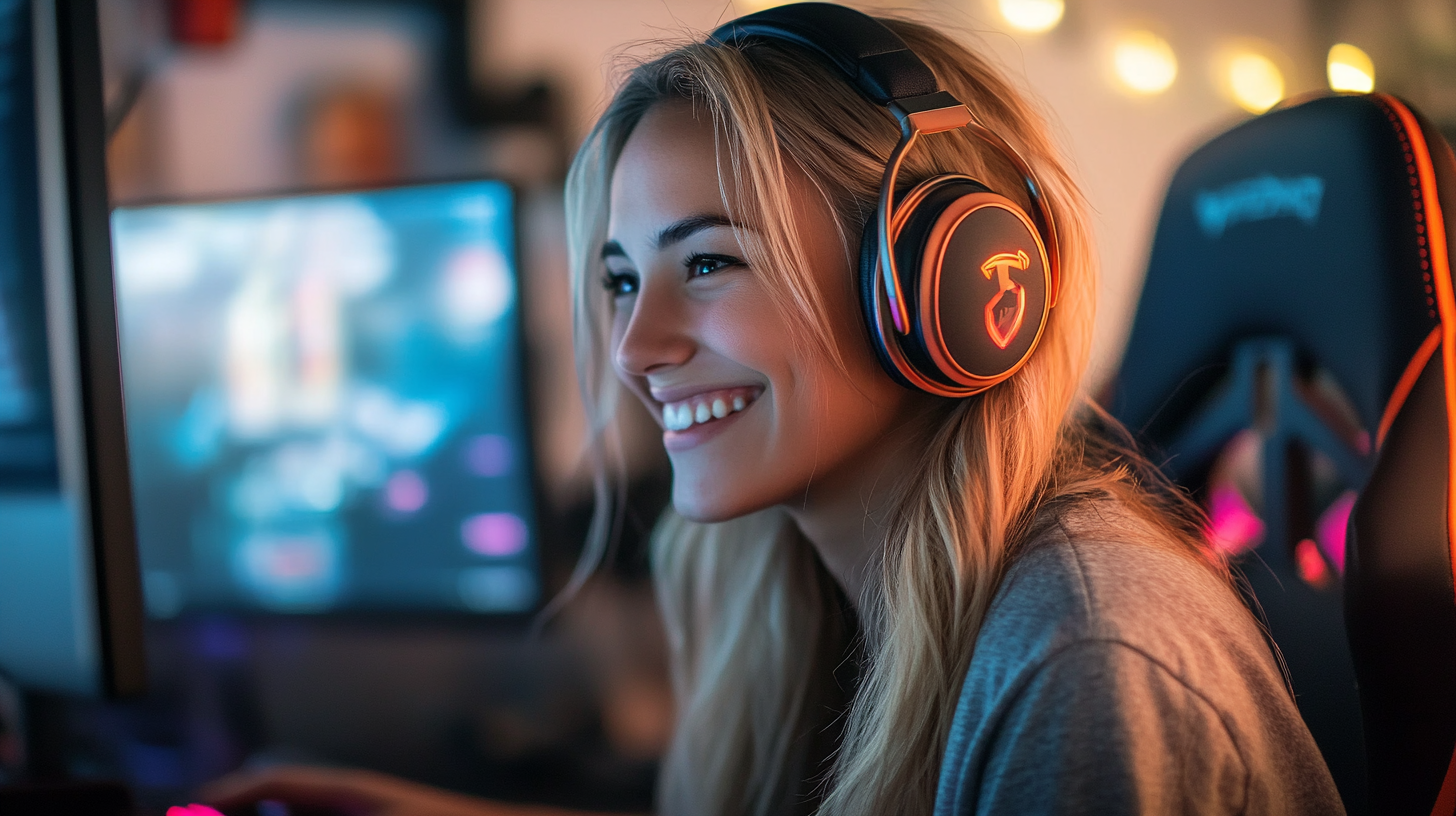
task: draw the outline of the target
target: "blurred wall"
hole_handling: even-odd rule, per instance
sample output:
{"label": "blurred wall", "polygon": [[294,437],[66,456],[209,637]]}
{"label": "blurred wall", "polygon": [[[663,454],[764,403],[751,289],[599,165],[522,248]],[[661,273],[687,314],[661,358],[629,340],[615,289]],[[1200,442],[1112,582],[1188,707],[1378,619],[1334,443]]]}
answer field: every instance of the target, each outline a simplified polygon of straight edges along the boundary
{"label": "blurred wall", "polygon": [[410,141],[408,175],[418,177],[453,173],[480,164],[478,140],[444,126],[443,102],[434,82],[432,54],[438,20],[408,4],[360,3],[350,10],[339,3],[292,3],[261,0],[250,5],[244,29],[238,42],[215,48],[175,49],[153,74],[146,92],[154,138],[165,146],[146,193],[174,200],[294,190],[300,186],[295,130],[307,95],[338,82],[373,86],[398,98]]}

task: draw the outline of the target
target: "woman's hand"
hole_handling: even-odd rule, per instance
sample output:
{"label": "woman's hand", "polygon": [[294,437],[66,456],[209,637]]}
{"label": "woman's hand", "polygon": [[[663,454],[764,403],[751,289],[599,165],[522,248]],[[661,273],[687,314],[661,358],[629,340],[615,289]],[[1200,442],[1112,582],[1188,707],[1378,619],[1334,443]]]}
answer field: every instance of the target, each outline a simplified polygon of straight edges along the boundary
{"label": "woman's hand", "polygon": [[280,766],[256,772],[239,772],[211,782],[198,793],[202,800],[220,809],[232,809],[268,799],[303,808],[336,812],[342,816],[568,816],[569,812],[554,809],[502,804],[451,792],[372,771],[300,766]]}

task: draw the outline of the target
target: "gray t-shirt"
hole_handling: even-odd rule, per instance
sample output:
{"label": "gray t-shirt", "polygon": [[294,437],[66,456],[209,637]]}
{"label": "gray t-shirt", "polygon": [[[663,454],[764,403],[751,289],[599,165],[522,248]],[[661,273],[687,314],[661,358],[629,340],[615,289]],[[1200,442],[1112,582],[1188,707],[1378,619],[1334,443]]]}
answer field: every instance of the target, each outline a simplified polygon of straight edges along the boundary
{"label": "gray t-shirt", "polygon": [[941,771],[936,816],[1077,814],[1343,814],[1339,795],[1254,619],[1233,592],[1193,559],[1154,544],[1157,533],[1113,507],[1102,505],[1070,515],[1038,537],[1008,571],[980,631],[955,716]]}

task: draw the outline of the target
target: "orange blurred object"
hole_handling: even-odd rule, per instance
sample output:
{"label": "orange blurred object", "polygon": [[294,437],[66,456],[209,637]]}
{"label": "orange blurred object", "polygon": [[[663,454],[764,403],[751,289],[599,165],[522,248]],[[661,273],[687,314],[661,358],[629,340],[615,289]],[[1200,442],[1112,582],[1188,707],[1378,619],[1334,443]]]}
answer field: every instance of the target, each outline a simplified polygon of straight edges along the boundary
{"label": "orange blurred object", "polygon": [[306,108],[302,135],[302,175],[311,185],[324,188],[374,186],[397,182],[404,172],[404,142],[402,117],[398,100],[386,89],[363,83],[349,83],[316,91]]}
{"label": "orange blurred object", "polygon": [[1296,566],[1300,577],[1309,585],[1317,589],[1322,589],[1331,583],[1333,576],[1328,564],[1315,541],[1306,538],[1297,543],[1294,551]]}

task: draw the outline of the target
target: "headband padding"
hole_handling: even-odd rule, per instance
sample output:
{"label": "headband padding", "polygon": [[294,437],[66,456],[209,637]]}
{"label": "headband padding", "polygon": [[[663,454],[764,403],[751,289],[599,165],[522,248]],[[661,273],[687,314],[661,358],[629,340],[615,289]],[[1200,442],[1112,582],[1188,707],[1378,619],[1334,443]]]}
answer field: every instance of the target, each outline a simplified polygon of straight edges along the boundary
{"label": "headband padding", "polygon": [[852,9],[828,3],[798,3],[771,9],[737,19],[716,29],[710,37],[710,42],[739,45],[758,39],[786,41],[813,51],[831,63],[870,100],[882,106],[896,100],[934,93],[940,89],[933,73],[909,48],[899,36],[874,18]]}

